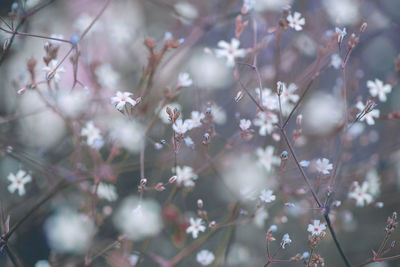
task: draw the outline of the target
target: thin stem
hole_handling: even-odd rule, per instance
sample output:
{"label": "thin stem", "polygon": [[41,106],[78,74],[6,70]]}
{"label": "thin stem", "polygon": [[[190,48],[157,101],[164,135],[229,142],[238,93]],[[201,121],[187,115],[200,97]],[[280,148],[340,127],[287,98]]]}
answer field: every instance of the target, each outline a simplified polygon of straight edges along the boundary
{"label": "thin stem", "polygon": [[350,267],[351,265],[349,261],[345,255],[343,250],[336,236],[335,232],[333,228],[330,220],[329,215],[328,213],[324,213],[324,217],[327,224],[329,230],[337,248],[344,262],[347,267]]}

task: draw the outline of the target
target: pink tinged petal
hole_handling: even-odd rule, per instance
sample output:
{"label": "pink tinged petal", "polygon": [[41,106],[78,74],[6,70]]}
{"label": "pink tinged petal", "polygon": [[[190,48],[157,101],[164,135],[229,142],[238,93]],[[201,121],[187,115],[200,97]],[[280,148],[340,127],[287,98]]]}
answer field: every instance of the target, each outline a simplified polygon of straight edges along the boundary
{"label": "pink tinged petal", "polygon": [[222,41],[219,41],[217,45],[218,45],[218,47],[225,49],[230,49],[230,44],[225,41],[221,40]]}

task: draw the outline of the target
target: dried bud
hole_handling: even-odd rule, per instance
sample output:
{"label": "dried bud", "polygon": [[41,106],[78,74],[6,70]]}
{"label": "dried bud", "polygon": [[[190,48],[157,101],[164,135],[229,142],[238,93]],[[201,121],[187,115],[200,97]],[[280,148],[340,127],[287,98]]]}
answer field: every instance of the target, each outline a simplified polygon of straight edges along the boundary
{"label": "dried bud", "polygon": [[236,101],[234,102],[239,102],[243,97],[243,92],[241,89],[236,95],[234,100]]}
{"label": "dried bud", "polygon": [[144,43],[148,48],[152,50],[152,48],[153,50],[155,46],[155,42],[152,38],[146,37]]}
{"label": "dried bud", "polygon": [[165,188],[163,184],[164,183],[159,183],[153,188],[157,191],[160,192],[165,190]]}
{"label": "dried bud", "polygon": [[303,118],[303,115],[301,114],[299,114],[296,119],[296,124],[299,126],[301,126]]}
{"label": "dried bud", "polygon": [[360,30],[361,33],[365,32],[365,31],[367,27],[368,26],[366,22],[365,22],[361,25]]}
{"label": "dried bud", "polygon": [[140,184],[141,186],[145,186],[147,184],[147,180],[148,179],[144,178],[140,180]]}
{"label": "dried bud", "polygon": [[199,209],[202,209],[203,207],[203,203],[202,199],[198,199],[197,201],[197,205]]}
{"label": "dried bud", "polygon": [[26,88],[25,87],[20,89],[17,91],[18,96],[19,95],[23,95],[26,91]]}
{"label": "dried bud", "polygon": [[213,229],[214,228],[216,227],[216,222],[215,221],[211,221],[209,224],[209,227]]}
{"label": "dried bud", "polygon": [[10,41],[10,39],[8,38],[4,41],[3,46],[3,52],[5,52],[8,48]]}
{"label": "dried bud", "polygon": [[171,179],[170,177],[168,182],[171,184],[173,183],[177,180],[177,176],[175,175],[176,176],[172,176]]}

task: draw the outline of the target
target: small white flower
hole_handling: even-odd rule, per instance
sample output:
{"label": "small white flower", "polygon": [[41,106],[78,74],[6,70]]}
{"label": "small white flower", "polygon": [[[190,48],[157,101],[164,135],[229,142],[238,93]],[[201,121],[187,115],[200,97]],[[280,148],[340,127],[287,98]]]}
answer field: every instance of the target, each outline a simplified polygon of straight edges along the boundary
{"label": "small white flower", "polygon": [[[107,64],[102,64],[95,69],[95,74],[98,82],[101,86],[109,88],[116,88],[120,79],[120,74],[114,70],[114,69],[110,64],[106,63]],[[88,32],[92,32],[92,29],[91,31]]]}
{"label": "small white flower", "polygon": [[310,161],[309,161],[304,160],[300,161],[300,166],[301,166],[305,168],[306,168],[310,165]]}
{"label": "small white flower", "polygon": [[99,198],[104,199],[105,199],[111,202],[116,200],[118,199],[118,195],[115,186],[111,184],[107,184],[102,182],[100,182],[97,189],[97,194]]}
{"label": "small white flower", "polygon": [[296,31],[300,31],[304,28],[301,27],[305,24],[305,19],[303,18],[301,18],[301,13],[297,12],[296,12],[292,15],[293,14],[289,14],[287,18],[288,24],[288,26],[296,30]]}
{"label": "small white flower", "polygon": [[257,148],[256,153],[258,157],[259,162],[265,167],[268,172],[271,171],[273,166],[276,165],[280,165],[281,161],[280,157],[274,155],[274,147],[272,146],[267,146],[265,149]]}
{"label": "small white flower", "polygon": [[[49,39],[49,41],[52,45],[57,47],[60,46],[61,42],[62,41],[54,40]],[[50,37],[53,38],[60,39],[64,39],[64,36],[60,34],[51,34]]]}
{"label": "small white flower", "polygon": [[323,235],[325,235],[325,231],[326,227],[324,223],[320,223],[320,220],[313,220],[313,223],[308,225],[307,231],[311,233],[312,236],[318,236],[322,234]]}
{"label": "small white flower", "polygon": [[368,192],[369,190],[369,186],[368,182],[363,182],[361,186],[360,186],[358,182],[355,182],[353,191],[350,192],[348,196],[350,198],[352,198],[356,200],[356,206],[363,207],[366,205],[370,204],[373,200],[373,199],[372,195]]}
{"label": "small white flower", "polygon": [[248,130],[251,126],[251,121],[246,119],[241,119],[240,122],[239,127],[240,127],[242,131],[244,131]]}
{"label": "small white flower", "polygon": [[175,121],[175,122],[172,126],[173,130],[178,134],[182,135],[186,133],[189,129],[189,124],[188,120],[183,121],[182,119],[179,119]]}
{"label": "small white flower", "polygon": [[329,174],[329,171],[333,169],[333,165],[329,163],[329,160],[325,158],[321,158],[323,159],[319,159],[315,162],[315,166],[317,170],[317,171],[323,174]]}
{"label": "small white flower", "polygon": [[225,57],[227,60],[227,66],[232,68],[235,64],[235,58],[241,58],[245,57],[246,53],[245,49],[239,49],[240,43],[240,41],[234,38],[232,38],[230,43],[227,42],[222,40],[218,42],[218,47],[220,47],[220,49],[216,49],[215,52],[217,57],[220,58]]}
{"label": "small white flower", "polygon": [[290,244],[293,241],[290,238],[288,233],[287,233],[283,235],[281,243],[281,246],[284,250],[285,248],[285,246]]}
{"label": "small white flower", "polygon": [[252,9],[253,9],[256,3],[256,1],[254,0],[243,0],[243,7],[246,12],[247,12]]}
{"label": "small white flower", "polygon": [[8,191],[11,193],[14,193],[17,189],[18,191],[19,196],[23,196],[25,193],[25,184],[26,184],[32,181],[32,177],[23,170],[19,170],[16,174],[10,173],[7,178],[11,183],[8,187]]}
{"label": "small white flower", "polygon": [[187,146],[191,148],[194,148],[194,144],[195,146],[194,142],[190,136],[186,136],[184,139],[184,141],[186,145]]}
{"label": "small white flower", "polygon": [[260,196],[259,195],[260,200],[266,203],[270,203],[276,199],[276,197],[277,196],[273,195],[273,191],[271,190],[264,190],[266,189],[262,190]]}
{"label": "small white flower", "polygon": [[339,69],[341,67],[342,61],[342,60],[339,54],[336,53],[331,55],[331,64],[335,69]]}
{"label": "small white flower", "polygon": [[[279,107],[278,103],[278,99],[275,93],[272,93],[272,90],[268,88],[264,88],[262,91],[262,106],[272,111],[277,110],[278,110]],[[260,90],[261,89],[257,88],[255,90],[258,97],[259,99],[260,97]]]}
{"label": "small white flower", "polygon": [[203,224],[203,220],[200,218],[191,218],[189,219],[190,225],[186,230],[186,233],[189,234],[191,233],[193,238],[196,239],[198,236],[199,232],[203,232],[207,229],[206,228]]}
{"label": "small white flower", "polygon": [[136,106],[137,102],[131,98],[133,95],[132,93],[128,92],[123,92],[117,91],[116,95],[113,97],[111,97],[111,104],[116,105],[114,106],[118,109],[116,110],[122,111],[125,107],[128,102],[132,107]]}
{"label": "small white flower", "polygon": [[259,130],[259,134],[262,136],[266,136],[267,134],[271,134],[274,128],[274,124],[278,123],[278,119],[277,115],[269,111],[263,112],[262,111],[257,114],[257,116],[253,121],[254,125],[260,127]]}
{"label": "small white flower", "polygon": [[271,225],[268,230],[270,232],[276,232],[278,229],[276,225]]}
{"label": "small white flower", "polygon": [[196,128],[202,126],[202,122],[201,122],[205,117],[205,115],[204,114],[199,112],[200,111],[192,111],[191,114],[191,119],[189,119],[187,120],[189,124],[189,128],[190,130],[194,128]]}
{"label": "small white flower", "polygon": [[358,101],[356,105],[356,108],[359,109],[360,113],[357,114],[357,118],[358,117],[361,115],[360,121],[364,121],[365,120],[368,125],[374,125],[375,123],[375,119],[380,117],[380,111],[377,109],[373,109],[366,113],[365,114],[366,105],[365,105],[360,101]]}
{"label": "small white flower", "polygon": [[181,186],[190,187],[195,185],[194,180],[196,180],[198,177],[199,176],[195,173],[194,172],[193,168],[188,166],[182,166],[184,167],[177,166],[176,169],[176,174],[177,178],[176,183]]}
{"label": "small white flower", "polygon": [[179,73],[178,79],[178,83],[177,87],[188,87],[192,85],[193,83],[192,79],[190,77],[189,73],[185,72],[181,73]]}
{"label": "small white flower", "polygon": [[207,250],[201,250],[201,251],[197,253],[196,258],[197,262],[204,266],[208,266],[209,265],[214,261],[215,257],[213,253]]}
{"label": "small white flower", "polygon": [[61,66],[56,69],[58,62],[57,60],[51,60],[48,66],[43,67],[42,70],[46,72],[46,80],[50,80],[54,78],[55,83],[59,83],[61,80],[61,78],[60,73],[64,73],[66,72],[65,68]]}
{"label": "small white flower", "polygon": [[367,86],[369,89],[370,94],[374,97],[378,96],[380,101],[382,102],[386,102],[387,99],[386,94],[390,93],[392,90],[392,86],[389,84],[384,84],[381,80],[377,79],[374,80],[376,81],[370,81],[372,80],[367,81]]}
{"label": "small white flower", "polygon": [[85,126],[81,131],[81,136],[85,136],[87,139],[87,144],[91,147],[96,149],[100,149],[103,146],[104,142],[104,141],[101,135],[100,134],[100,130],[94,126],[94,125],[93,121],[88,121]]}
{"label": "small white flower", "polygon": [[347,35],[346,28],[345,29],[344,27],[342,31],[341,29],[337,27],[336,26],[335,31],[338,35],[338,43],[341,43],[346,35]]}
{"label": "small white flower", "polygon": [[34,267],[51,267],[48,261],[46,260],[40,260],[36,262]]}
{"label": "small white flower", "polygon": [[[282,109],[283,114],[286,115],[290,113],[293,108],[293,104],[297,102],[298,101],[300,97],[296,93],[296,92],[298,88],[296,84],[292,83],[287,86],[287,84],[283,82],[278,81],[277,84],[277,88],[282,88],[282,92],[280,97],[281,101]],[[276,95],[276,97],[278,101],[278,97]]]}

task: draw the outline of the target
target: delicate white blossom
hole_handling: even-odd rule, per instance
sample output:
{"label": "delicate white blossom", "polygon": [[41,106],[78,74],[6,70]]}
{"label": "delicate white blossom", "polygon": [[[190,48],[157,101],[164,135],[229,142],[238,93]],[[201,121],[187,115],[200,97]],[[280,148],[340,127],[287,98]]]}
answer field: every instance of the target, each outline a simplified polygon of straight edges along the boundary
{"label": "delicate white blossom", "polygon": [[[272,111],[277,110],[278,110],[279,105],[278,104],[278,99],[275,92],[274,94],[271,89],[267,88],[264,88],[261,93],[262,93],[262,106]],[[259,99],[260,97],[260,90],[261,89],[257,88],[255,90],[258,97]]]}
{"label": "delicate white blossom", "polygon": [[342,60],[339,54],[336,53],[331,55],[331,64],[335,69],[339,69],[341,67],[342,61]]}
{"label": "delicate white blossom", "polygon": [[192,111],[191,114],[191,119],[189,119],[187,120],[189,128],[190,129],[196,128],[202,126],[202,122],[201,122],[205,117],[205,115],[204,114],[199,112],[200,111]]}
{"label": "delicate white blossom", "polygon": [[315,163],[315,167],[317,170],[319,172],[323,174],[329,174],[329,171],[333,169],[333,165],[330,163],[328,159],[324,158],[320,159],[317,159]]}
{"label": "delicate white blossom", "polygon": [[335,30],[336,34],[337,32],[338,38],[338,43],[341,43],[346,35],[347,35],[346,28],[343,28],[343,30],[339,29],[341,28],[336,27]]}
{"label": "delicate white blossom", "polygon": [[281,246],[284,250],[285,248],[285,246],[290,244],[293,241],[290,238],[288,233],[287,233],[283,235],[281,243]]}
{"label": "delicate white blossom", "polygon": [[50,262],[49,264],[48,260],[40,260],[36,262],[34,267],[51,267]]}
{"label": "delicate white blossom", "polygon": [[209,265],[214,261],[215,257],[213,253],[207,250],[202,250],[197,253],[196,258],[197,262],[204,266],[208,266]]}
{"label": "delicate white blossom", "polygon": [[266,189],[262,190],[260,196],[259,195],[260,200],[266,203],[269,203],[275,200],[277,196],[273,195],[273,191],[271,190],[264,190]]}
{"label": "delicate white blossom", "polygon": [[253,121],[254,125],[260,127],[259,129],[259,133],[261,136],[265,136],[272,133],[275,124],[278,123],[278,119],[277,115],[271,112],[266,111],[266,112],[262,111],[258,112],[256,117]]}
{"label": "delicate white blossom", "polygon": [[367,86],[369,89],[370,94],[374,97],[378,96],[379,100],[382,102],[386,102],[387,98],[386,94],[390,93],[392,90],[392,86],[389,84],[384,84],[381,80],[377,79],[375,79],[375,81],[368,80],[367,82]]}
{"label": "delicate white blossom", "polygon": [[324,223],[320,223],[320,220],[313,220],[313,223],[308,225],[307,231],[313,236],[325,235],[325,233],[326,227]]}
{"label": "delicate white blossom", "polygon": [[109,202],[114,201],[118,199],[118,196],[117,191],[115,186],[111,184],[107,184],[102,182],[100,182],[97,188],[97,194],[99,198],[108,200]]}
{"label": "delicate white blossom", "polygon": [[361,115],[360,121],[367,121],[365,122],[369,125],[374,125],[375,123],[375,119],[379,118],[380,114],[380,112],[378,109],[366,110],[366,105],[365,105],[360,101],[358,101],[356,105],[356,108],[360,111],[357,115],[357,117],[360,117]]}
{"label": "delicate white blossom", "polygon": [[193,83],[192,79],[190,77],[189,73],[185,72],[181,73],[179,73],[178,80],[178,87],[188,87],[192,85]]}
{"label": "delicate white blossom", "polygon": [[85,126],[81,131],[81,136],[85,136],[87,139],[87,141],[86,141],[89,146],[95,149],[99,149],[103,146],[104,142],[99,129],[95,127],[93,121],[88,121]]}
{"label": "delicate white blossom", "polygon": [[297,12],[294,12],[294,14],[289,14],[287,18],[288,24],[288,26],[296,30],[296,31],[300,31],[303,29],[302,26],[305,25],[305,19],[303,18],[301,18],[301,13]]}
{"label": "delicate white blossom", "polygon": [[274,147],[272,146],[268,146],[264,149],[260,148],[257,148],[256,153],[258,157],[259,162],[263,165],[268,172],[271,171],[273,166],[276,165],[280,165],[281,161],[280,157],[274,155]]}
{"label": "delicate white blossom", "polygon": [[60,72],[61,73],[65,73],[66,71],[64,67],[60,66],[57,69],[58,63],[58,61],[54,59],[50,61],[49,65],[42,68],[42,70],[46,72],[46,80],[50,80],[54,78],[55,83],[59,83],[61,80]]}
{"label": "delicate white blossom", "polygon": [[354,182],[354,186],[353,190],[349,193],[348,197],[356,200],[356,206],[363,207],[366,205],[370,204],[373,200],[373,199],[372,195],[368,192],[369,188],[369,186],[368,182],[363,182],[361,186],[360,186],[358,182]]}
{"label": "delicate white blossom", "polygon": [[176,174],[177,178],[176,183],[181,186],[190,187],[195,185],[194,180],[196,180],[198,177],[199,176],[195,173],[194,172],[193,168],[188,166],[182,166],[184,167],[177,166],[176,169]]}
{"label": "delicate white blossom", "polygon": [[189,122],[187,120],[183,121],[182,119],[177,119],[173,125],[172,126],[173,130],[178,134],[182,135],[186,133],[189,129]]}
{"label": "delicate white blossom", "polygon": [[137,102],[136,101],[132,99],[133,94],[129,92],[123,92],[117,91],[116,95],[113,97],[111,97],[111,104],[115,105],[116,108],[120,111],[122,111],[125,107],[128,102],[132,107],[136,106]]}
{"label": "delicate white blossom", "polygon": [[248,130],[251,126],[251,121],[246,119],[241,119],[240,122],[239,126],[242,131],[244,131]]}
{"label": "delicate white blossom", "polygon": [[13,193],[16,191],[18,191],[19,196],[23,196],[24,195],[26,191],[25,188],[25,184],[26,184],[32,181],[32,179],[31,175],[30,175],[23,170],[18,170],[18,172],[16,174],[10,173],[7,178],[11,183],[8,187],[8,191],[11,193]]}
{"label": "delicate white blossom", "polygon": [[199,232],[203,232],[207,229],[206,228],[203,224],[203,220],[200,218],[190,218],[189,220],[190,226],[186,229],[186,233],[188,234],[192,234],[192,236],[195,240],[198,237],[199,233]]}
{"label": "delicate white blossom", "polygon": [[230,43],[227,42],[222,40],[218,42],[218,47],[220,47],[221,48],[215,50],[216,56],[219,58],[225,57],[227,60],[227,66],[232,68],[235,64],[235,58],[241,58],[245,57],[246,53],[247,52],[243,49],[239,49],[240,43],[240,41],[234,38],[232,38]]}

